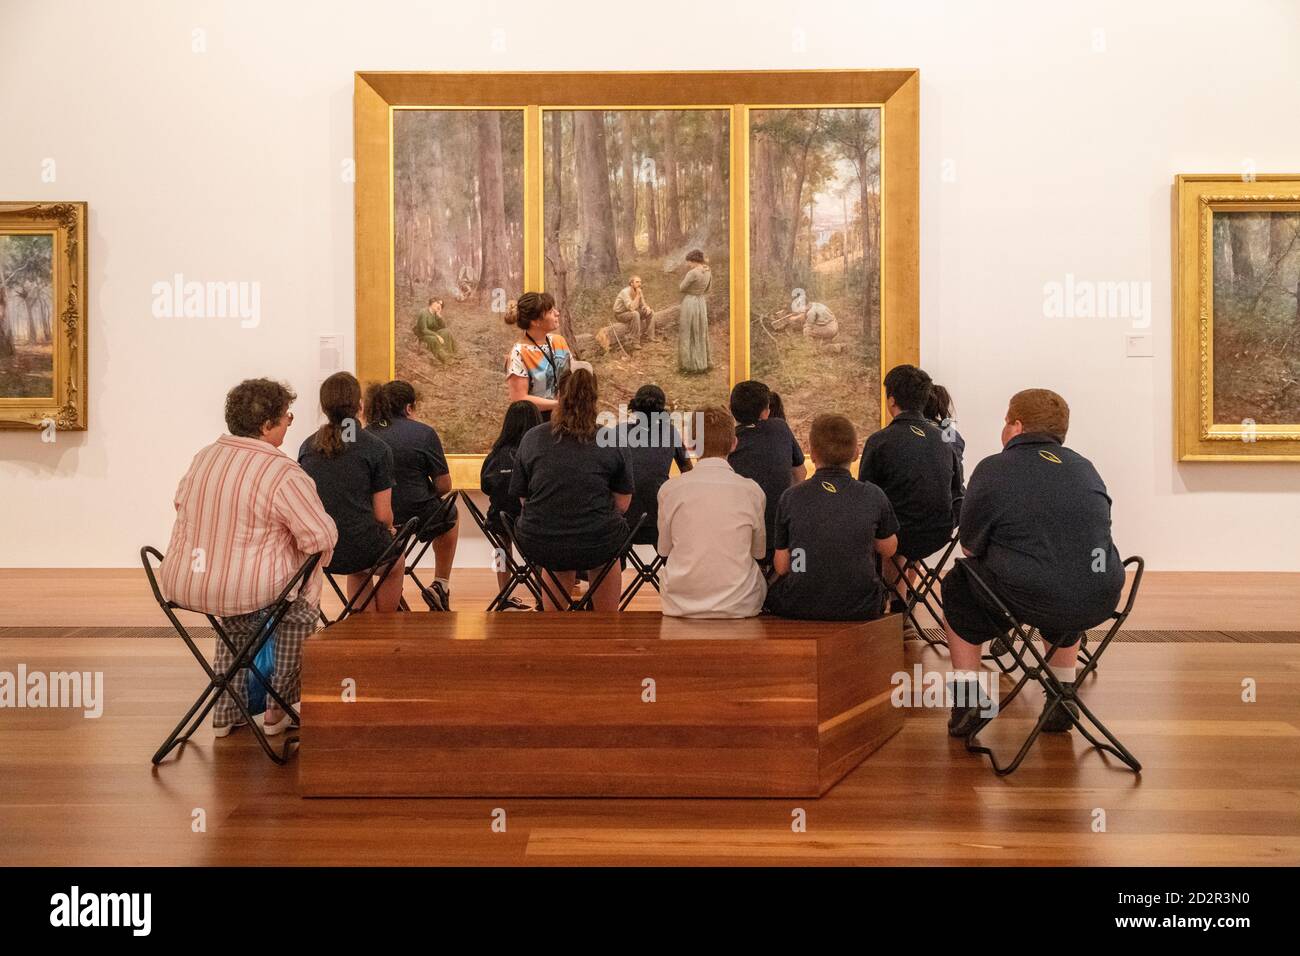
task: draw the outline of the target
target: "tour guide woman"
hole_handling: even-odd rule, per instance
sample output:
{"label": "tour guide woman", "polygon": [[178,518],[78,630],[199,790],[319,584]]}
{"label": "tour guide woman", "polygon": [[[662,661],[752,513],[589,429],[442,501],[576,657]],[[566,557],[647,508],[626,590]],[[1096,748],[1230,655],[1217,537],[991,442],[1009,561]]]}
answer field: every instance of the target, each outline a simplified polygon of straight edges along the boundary
{"label": "tour guide woman", "polygon": [[567,341],[555,331],[559,324],[559,313],[553,296],[548,293],[525,292],[518,300],[513,311],[507,313],[505,323],[516,325],[522,332],[505,361],[510,402],[525,400],[535,404],[545,421],[556,406],[556,394],[560,381],[570,372],[571,354]]}

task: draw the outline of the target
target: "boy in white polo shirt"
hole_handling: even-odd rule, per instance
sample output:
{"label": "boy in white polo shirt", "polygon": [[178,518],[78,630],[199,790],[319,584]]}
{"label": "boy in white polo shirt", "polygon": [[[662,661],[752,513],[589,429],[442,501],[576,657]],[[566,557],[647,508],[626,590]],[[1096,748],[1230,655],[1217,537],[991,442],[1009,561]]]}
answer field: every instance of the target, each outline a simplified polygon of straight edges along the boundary
{"label": "boy in white polo shirt", "polygon": [[766,555],[765,494],[755,481],[736,474],[726,459],[736,446],[735,422],[727,409],[718,406],[705,409],[701,414],[703,429],[701,457],[691,471],[665,483],[658,492],[658,553],[668,558],[661,580],[663,614],[670,616],[696,618],[743,618],[758,615],[766,596],[766,584],[756,561]]}

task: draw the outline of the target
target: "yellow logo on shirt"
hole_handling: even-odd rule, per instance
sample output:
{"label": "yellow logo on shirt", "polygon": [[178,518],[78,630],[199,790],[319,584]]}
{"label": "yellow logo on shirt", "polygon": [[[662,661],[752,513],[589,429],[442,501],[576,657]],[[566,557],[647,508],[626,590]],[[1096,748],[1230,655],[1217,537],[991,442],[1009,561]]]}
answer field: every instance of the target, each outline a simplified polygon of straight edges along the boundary
{"label": "yellow logo on shirt", "polygon": [[914,425],[910,425],[910,430],[916,435],[920,437],[925,437],[925,431],[920,427]]}
{"label": "yellow logo on shirt", "polygon": [[1053,463],[1060,464],[1064,462],[1059,457],[1049,451],[1043,450],[1039,450],[1039,456],[1043,459]]}
{"label": "yellow logo on shirt", "polygon": [[831,493],[837,493],[837,488],[830,482],[825,480],[821,480],[821,485],[823,489]]}

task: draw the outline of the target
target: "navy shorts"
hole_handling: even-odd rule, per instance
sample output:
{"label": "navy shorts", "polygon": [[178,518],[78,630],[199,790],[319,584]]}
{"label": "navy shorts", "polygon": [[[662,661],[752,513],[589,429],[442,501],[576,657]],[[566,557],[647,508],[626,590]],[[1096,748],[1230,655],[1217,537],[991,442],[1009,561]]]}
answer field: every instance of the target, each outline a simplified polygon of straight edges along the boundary
{"label": "navy shorts", "polygon": [[[971,644],[980,644],[1005,636],[1010,632],[1011,624],[1006,617],[987,596],[983,588],[973,581],[967,570],[970,558],[958,559],[941,581],[940,590],[944,616],[952,630],[964,641]],[[993,574],[980,565],[975,569],[981,579],[1003,602],[1022,624],[1037,627],[1043,638],[1053,645],[1073,644],[1081,635],[1081,629],[1035,616],[1009,601]]]}

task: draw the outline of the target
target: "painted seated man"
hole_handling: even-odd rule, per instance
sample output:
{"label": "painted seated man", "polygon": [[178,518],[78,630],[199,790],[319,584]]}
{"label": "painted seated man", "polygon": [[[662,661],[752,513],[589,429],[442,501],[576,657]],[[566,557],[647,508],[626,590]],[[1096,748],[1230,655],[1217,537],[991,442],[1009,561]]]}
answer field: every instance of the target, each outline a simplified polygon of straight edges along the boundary
{"label": "painted seated man", "polygon": [[443,301],[439,298],[431,298],[426,308],[417,316],[415,330],[418,339],[441,363],[446,364],[457,354],[456,344],[442,315]]}
{"label": "painted seated man", "polygon": [[629,284],[621,290],[616,298],[613,309],[617,321],[629,325],[629,340],[626,344],[633,348],[639,347],[643,331],[651,342],[655,340],[654,312],[646,303],[642,289],[642,280],[638,275],[630,276]]}
{"label": "painted seated man", "polygon": [[812,302],[804,312],[796,312],[789,318],[791,328],[801,328],[805,337],[821,341],[832,341],[838,334],[838,322],[832,311],[824,303]]}
{"label": "painted seated man", "polygon": [[[962,509],[960,540],[966,557],[958,560],[941,582],[945,624],[956,685],[948,732],[954,736],[966,736],[978,721],[982,707],[975,688],[984,642],[1003,639],[1009,630],[1002,615],[994,610],[967,571],[972,568],[1022,623],[1039,629],[1053,674],[1063,683],[1074,683],[1078,644],[1083,632],[1102,623],[1116,609],[1126,576],[1111,534],[1111,500],[1099,474],[1088,459],[1063,445],[1070,420],[1065,399],[1048,389],[1029,389],[1011,397],[1002,434],[1003,451],[982,460],[971,476]],[[1045,732],[1066,732],[1072,725],[1070,715],[1059,705],[1044,725]]]}

